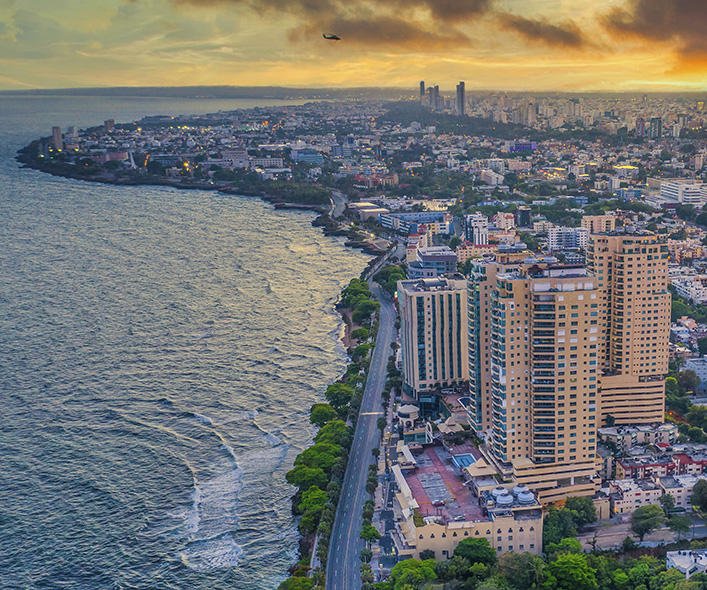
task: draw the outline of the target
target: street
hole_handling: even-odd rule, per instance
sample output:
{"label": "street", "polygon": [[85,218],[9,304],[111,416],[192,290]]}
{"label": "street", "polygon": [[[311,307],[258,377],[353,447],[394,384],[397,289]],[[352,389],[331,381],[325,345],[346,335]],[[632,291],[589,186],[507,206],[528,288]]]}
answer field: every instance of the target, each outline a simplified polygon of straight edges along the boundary
{"label": "street", "polygon": [[392,302],[379,286],[375,284],[370,288],[381,303],[379,328],[353,442],[331,537],[328,558],[326,586],[328,590],[356,590],[361,588],[360,573],[360,551],[365,546],[359,535],[361,529],[363,504],[369,496],[365,489],[369,466],[374,460],[372,449],[379,446],[379,431],[377,427],[377,420],[382,414],[381,394],[387,377],[387,360],[392,351],[390,345],[394,337],[394,324],[396,317],[396,311]]}

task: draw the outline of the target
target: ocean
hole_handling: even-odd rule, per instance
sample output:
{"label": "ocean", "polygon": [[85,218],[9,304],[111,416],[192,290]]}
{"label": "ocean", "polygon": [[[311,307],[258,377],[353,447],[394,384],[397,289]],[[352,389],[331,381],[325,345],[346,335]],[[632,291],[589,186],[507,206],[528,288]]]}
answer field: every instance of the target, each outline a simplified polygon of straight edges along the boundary
{"label": "ocean", "polygon": [[50,135],[51,126],[93,126],[110,117],[122,123],[157,114],[194,114],[272,104],[284,101],[139,99],[91,97],[0,97],[0,465],[0,589],[274,589],[287,575],[287,569],[297,558],[298,535],[285,476],[297,453],[312,441],[308,407],[323,399],[324,388],[345,368],[346,354],[338,340],[342,323],[332,307],[342,287],[362,271],[370,257],[344,247],[343,238],[328,238],[311,225],[314,213],[277,210],[258,199],[160,187],[116,187],[59,178],[17,167],[15,152],[36,137]]}

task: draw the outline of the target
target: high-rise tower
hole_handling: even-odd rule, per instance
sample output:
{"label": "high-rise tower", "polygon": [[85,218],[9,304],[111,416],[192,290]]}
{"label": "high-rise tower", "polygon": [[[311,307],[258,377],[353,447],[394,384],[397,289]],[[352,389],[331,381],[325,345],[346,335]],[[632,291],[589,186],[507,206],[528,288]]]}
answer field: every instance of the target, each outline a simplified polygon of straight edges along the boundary
{"label": "high-rise tower", "polygon": [[460,81],[456,87],[456,101],[457,115],[461,116],[465,115],[466,106],[465,89],[465,81]]}
{"label": "high-rise tower", "polygon": [[484,454],[502,476],[530,486],[544,503],[562,500],[568,495],[592,495],[598,487],[595,471],[598,386],[599,314],[601,295],[597,279],[580,266],[559,265],[555,259],[522,258],[475,264],[469,284],[469,313],[470,415],[472,428],[486,440]]}
{"label": "high-rise tower", "polygon": [[425,83],[424,81],[420,81],[419,88],[419,100],[420,104],[423,104],[425,96]]}
{"label": "high-rise tower", "polygon": [[599,317],[603,335],[600,352],[601,384],[600,395],[601,417],[603,424],[610,414],[617,424],[627,424],[663,422],[665,378],[668,368],[668,347],[670,320],[670,295],[667,289],[668,245],[659,243],[657,236],[649,232],[637,232],[621,228],[608,233],[591,235],[587,250],[587,266],[597,278],[602,294],[602,304]]}

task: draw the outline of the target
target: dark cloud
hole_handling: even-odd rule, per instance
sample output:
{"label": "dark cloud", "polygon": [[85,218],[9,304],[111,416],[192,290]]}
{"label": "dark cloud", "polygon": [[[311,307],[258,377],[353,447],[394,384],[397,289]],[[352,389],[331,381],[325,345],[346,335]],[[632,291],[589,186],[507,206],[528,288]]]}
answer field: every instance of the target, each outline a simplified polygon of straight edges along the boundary
{"label": "dark cloud", "polygon": [[[303,23],[289,32],[289,38],[294,41],[303,41],[309,38],[319,38],[322,32],[335,33],[345,39],[347,45],[406,50],[415,47],[425,47],[429,49],[442,49],[469,43],[470,39],[455,26],[468,23],[490,11],[497,0],[172,0],[176,3],[201,6],[218,5],[231,5],[250,9],[257,14],[285,13],[300,18]],[[416,10],[421,18],[426,12],[428,17],[417,21],[412,15]]]}
{"label": "dark cloud", "polygon": [[556,25],[544,20],[531,19],[511,14],[503,14],[500,19],[503,27],[516,32],[529,41],[538,41],[548,45],[572,48],[579,48],[585,46],[587,42],[580,28],[575,22],[568,20]]}
{"label": "dark cloud", "polygon": [[674,43],[677,54],[685,66],[707,69],[707,0],[628,0],[625,8],[615,8],[603,16],[602,23],[607,30],[616,36],[629,36],[651,42],[660,41]]}
{"label": "dark cloud", "polygon": [[427,48],[434,49],[445,47],[455,44],[469,44],[470,40],[467,36],[453,29],[443,33],[427,30],[415,23],[392,17],[373,17],[364,19],[334,18],[310,22],[290,32],[290,40],[299,41],[312,37],[319,37],[322,31],[329,31],[334,32],[345,40],[347,45],[353,45],[364,47],[374,46],[395,49]]}

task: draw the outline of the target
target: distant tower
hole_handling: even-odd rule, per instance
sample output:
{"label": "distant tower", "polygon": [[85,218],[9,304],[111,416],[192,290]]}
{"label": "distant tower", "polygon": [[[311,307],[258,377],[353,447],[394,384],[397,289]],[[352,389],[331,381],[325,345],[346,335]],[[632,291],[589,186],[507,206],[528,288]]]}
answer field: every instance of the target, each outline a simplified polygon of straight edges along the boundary
{"label": "distant tower", "polygon": [[61,129],[59,126],[53,126],[52,129],[52,142],[54,146],[57,150],[63,150],[63,141]]}
{"label": "distant tower", "polygon": [[653,117],[650,121],[650,125],[649,134],[650,138],[654,138],[660,139],[662,136],[662,117]]}
{"label": "distant tower", "polygon": [[419,100],[420,104],[423,104],[425,96],[425,83],[424,81],[420,81],[419,88]]}
{"label": "distant tower", "polygon": [[105,132],[110,132],[114,130],[115,126],[114,120],[113,119],[109,119],[104,121],[104,128]]}
{"label": "distant tower", "polygon": [[527,124],[530,126],[535,125],[537,121],[537,108],[535,104],[531,102],[528,106],[527,111]]}
{"label": "distant tower", "polygon": [[646,122],[644,118],[640,117],[636,119],[636,137],[645,137],[646,135]]}
{"label": "distant tower", "polygon": [[465,81],[460,81],[456,87],[457,107],[457,113],[460,117],[465,115],[466,98],[465,97]]}

